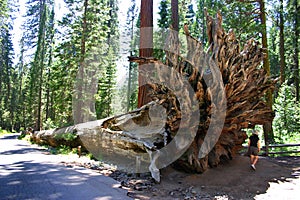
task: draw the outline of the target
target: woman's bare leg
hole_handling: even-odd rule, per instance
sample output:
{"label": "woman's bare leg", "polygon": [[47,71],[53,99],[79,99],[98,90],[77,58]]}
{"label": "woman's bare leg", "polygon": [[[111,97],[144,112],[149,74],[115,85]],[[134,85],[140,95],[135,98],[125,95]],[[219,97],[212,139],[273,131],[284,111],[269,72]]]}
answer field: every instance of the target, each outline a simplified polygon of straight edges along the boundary
{"label": "woman's bare leg", "polygon": [[254,158],[252,164],[255,165],[256,164],[258,160],[258,156],[254,156]]}
{"label": "woman's bare leg", "polygon": [[254,155],[250,155],[250,159],[251,165],[254,163]]}

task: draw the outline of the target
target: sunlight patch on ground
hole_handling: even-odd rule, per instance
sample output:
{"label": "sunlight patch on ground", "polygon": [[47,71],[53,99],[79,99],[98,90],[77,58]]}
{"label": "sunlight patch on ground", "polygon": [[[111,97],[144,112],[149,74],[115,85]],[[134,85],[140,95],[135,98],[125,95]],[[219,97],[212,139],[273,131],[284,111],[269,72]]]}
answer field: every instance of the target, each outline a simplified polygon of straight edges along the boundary
{"label": "sunlight patch on ground", "polygon": [[295,200],[299,199],[300,192],[299,188],[300,182],[300,178],[299,176],[294,179],[292,179],[290,178],[283,182],[284,181],[273,182],[269,182],[270,186],[266,192],[266,193],[258,195],[254,198],[257,200],[261,200],[278,199],[284,199]]}

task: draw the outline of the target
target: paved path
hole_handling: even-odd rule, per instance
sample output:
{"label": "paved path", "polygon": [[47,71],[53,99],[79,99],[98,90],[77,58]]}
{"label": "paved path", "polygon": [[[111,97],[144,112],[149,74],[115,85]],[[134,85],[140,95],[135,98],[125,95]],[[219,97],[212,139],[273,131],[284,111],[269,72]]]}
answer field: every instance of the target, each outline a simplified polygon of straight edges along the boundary
{"label": "paved path", "polygon": [[98,199],[105,200],[124,200],[131,199],[126,195],[127,191],[120,189],[117,181],[87,169],[78,167],[76,168],[68,168],[59,163],[58,155],[48,155],[48,153],[37,146],[29,145],[27,142],[16,139],[17,135],[5,135],[0,138],[0,199],[3,200],[13,199],[17,200],[30,199],[34,200],[45,199],[82,200]]}

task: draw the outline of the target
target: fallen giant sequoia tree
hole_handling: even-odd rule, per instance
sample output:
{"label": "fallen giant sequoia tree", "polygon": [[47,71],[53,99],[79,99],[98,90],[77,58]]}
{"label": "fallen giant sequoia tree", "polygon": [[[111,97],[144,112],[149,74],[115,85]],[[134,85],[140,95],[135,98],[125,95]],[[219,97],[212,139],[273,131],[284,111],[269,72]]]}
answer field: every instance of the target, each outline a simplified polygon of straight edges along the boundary
{"label": "fallen giant sequoia tree", "polygon": [[96,157],[103,160],[113,160],[118,164],[122,163],[127,170],[134,172],[141,172],[150,170],[154,179],[159,180],[159,169],[170,164],[189,172],[203,172],[209,167],[214,167],[223,161],[231,159],[240,148],[247,137],[244,128],[252,128],[256,125],[262,125],[272,120],[274,116],[273,112],[266,104],[264,97],[267,90],[274,88],[275,81],[268,77],[261,65],[264,55],[264,51],[255,39],[250,39],[242,50],[232,30],[226,33],[222,27],[222,16],[218,13],[215,19],[206,14],[209,49],[205,52],[201,43],[189,35],[187,26],[185,26],[187,49],[185,57],[178,54],[181,50],[177,38],[176,33],[170,32],[166,45],[166,64],[153,58],[132,57],[129,61],[145,64],[143,74],[148,78],[144,81],[152,88],[148,92],[153,101],[141,108],[125,114],[97,121],[80,124],[68,128],[37,132],[33,133],[33,139],[40,142],[46,142],[55,135],[69,132],[78,134],[80,138],[77,145],[83,145]]}

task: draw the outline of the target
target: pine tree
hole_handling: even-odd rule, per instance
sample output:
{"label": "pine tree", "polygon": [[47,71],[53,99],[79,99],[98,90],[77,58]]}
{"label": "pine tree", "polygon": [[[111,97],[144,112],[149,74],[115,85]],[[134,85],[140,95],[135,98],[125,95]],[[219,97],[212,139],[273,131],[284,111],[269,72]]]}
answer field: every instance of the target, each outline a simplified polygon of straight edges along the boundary
{"label": "pine tree", "polygon": [[10,24],[5,24],[9,27],[1,30],[1,37],[2,39],[0,45],[0,104],[1,108],[0,115],[0,127],[6,128],[7,129],[12,130],[13,126],[14,111],[11,103],[13,103],[11,98],[12,96],[12,78],[14,74],[13,63],[12,64],[13,56],[13,48],[10,31],[8,31],[12,29]]}
{"label": "pine tree", "polygon": [[[98,114],[98,106],[105,106],[101,102],[101,91],[108,89],[112,92],[112,88],[114,84],[111,77],[114,77],[116,65],[116,55],[118,51],[116,46],[118,42],[116,37],[118,36],[117,27],[117,8],[116,1],[100,0],[96,1],[87,0],[83,1],[66,1],[69,11],[61,21],[60,26],[64,31],[61,37],[62,41],[56,49],[56,53],[59,59],[55,62],[55,66],[51,71],[52,79],[63,80],[52,84],[57,88],[54,93],[55,114],[56,113],[65,113],[64,118],[66,123],[78,123],[95,119]],[[107,81],[106,78],[110,80],[109,88],[100,88],[105,86],[98,83],[102,81]],[[57,114],[55,121],[59,120]],[[112,110],[110,107],[108,110]]]}
{"label": "pine tree", "polygon": [[160,3],[159,10],[158,14],[159,14],[158,24],[157,24],[159,28],[157,32],[154,33],[154,45],[155,43],[154,50],[154,57],[163,61],[165,60],[165,56],[164,49],[165,43],[166,41],[169,28],[171,28],[171,9],[170,7],[171,5],[169,0],[162,0]]}
{"label": "pine tree", "polygon": [[[270,64],[268,48],[267,30],[266,17],[266,9],[264,0],[260,0],[262,1],[258,1],[259,5],[260,17],[260,22],[262,27],[261,31],[262,39],[262,47],[265,48],[265,57],[263,61],[263,67],[265,70],[268,76],[270,76],[271,75],[270,70]],[[265,140],[268,144],[268,142],[273,142],[274,140],[274,135],[272,127],[272,122],[264,125],[264,134]],[[268,106],[272,109],[273,99],[273,95],[271,90],[268,90],[266,94],[266,101]]]}
{"label": "pine tree", "polygon": [[162,0],[160,3],[159,10],[158,15],[159,13],[158,26],[160,28],[166,29],[170,28],[171,21],[170,17],[171,18],[170,1],[171,0]]}
{"label": "pine tree", "polygon": [[13,5],[14,1],[7,2],[6,1],[1,2],[0,21],[0,127],[6,129],[13,130],[14,126],[15,118],[15,94],[13,82],[15,74],[15,71],[13,67],[14,50],[13,48],[11,32],[13,28],[13,24],[14,14],[13,14],[15,6]]}
{"label": "pine tree", "polygon": [[[130,35],[130,48],[129,52],[130,56],[137,56],[137,53],[139,41],[139,26],[138,22],[139,20],[138,9],[136,8],[136,4],[135,0],[131,0],[131,5],[129,8],[127,12],[127,25],[128,35]],[[136,63],[131,62],[130,61],[128,70],[127,87],[127,97],[126,108],[127,112],[136,108],[137,106],[138,84],[138,70],[137,72],[138,67]]]}
{"label": "pine tree", "polygon": [[280,74],[280,82],[282,85],[285,81],[285,71],[286,67],[285,56],[285,47],[284,30],[284,13],[283,4],[283,0],[280,0],[280,8],[279,13],[280,17],[279,18],[280,40]]}
{"label": "pine tree", "polygon": [[[42,127],[43,112],[42,108],[43,100],[44,80],[44,75],[47,63],[47,58],[49,58],[49,55],[47,55],[48,49],[50,46],[47,42],[47,37],[52,34],[47,30],[50,30],[49,25],[50,16],[53,9],[54,4],[52,0],[32,0],[27,2],[27,6],[26,23],[24,27],[25,31],[24,39],[26,48],[34,52],[32,56],[30,55],[31,60],[30,64],[29,81],[28,102],[29,106],[28,111],[31,111],[31,117],[34,121],[30,122],[36,130],[40,130]],[[51,14],[54,15],[54,13]]]}
{"label": "pine tree", "polygon": [[295,88],[284,83],[285,84],[282,84],[279,91],[278,96],[275,100],[274,107],[276,111],[276,116],[274,120],[274,128],[276,133],[275,137],[277,141],[278,142],[282,143],[283,142],[289,142],[290,138],[299,134],[300,126],[300,107],[299,103],[295,103],[295,92],[296,92]]}
{"label": "pine tree", "polygon": [[27,65],[25,64],[24,57],[24,38],[21,38],[20,43],[20,53],[19,57],[18,62],[16,65],[17,75],[17,79],[15,83],[14,84],[18,87],[17,92],[18,90],[17,101],[17,113],[16,118],[17,123],[16,125],[17,129],[25,129],[26,126],[27,128],[27,122],[26,124],[27,119],[26,112],[27,114],[27,109],[28,105],[26,103],[26,84],[25,80],[28,73]]}
{"label": "pine tree", "polygon": [[236,34],[236,36],[243,45],[247,40],[249,40],[250,38],[254,38],[258,40],[260,39],[259,34],[257,34],[258,31],[261,32],[263,27],[260,22],[259,7],[259,6],[256,2],[240,1],[230,1],[230,3],[226,4],[225,9],[221,10],[226,13],[224,21],[225,25],[226,24],[225,28],[229,29],[233,29]]}
{"label": "pine tree", "polygon": [[97,118],[102,118],[110,116],[113,112],[112,103],[115,92],[116,80],[115,81],[116,75],[116,64],[118,56],[119,48],[119,38],[117,14],[118,9],[117,5],[117,1],[113,0],[109,0],[107,5],[109,9],[109,18],[106,22],[109,32],[107,34],[107,38],[106,42],[108,45],[108,50],[104,58],[108,62],[104,67],[105,72],[99,81],[98,90],[98,101],[96,102]]}
{"label": "pine tree", "polygon": [[293,35],[291,35],[293,44],[293,68],[292,66],[293,74],[293,80],[296,90],[296,94],[295,94],[297,103],[298,102],[300,102],[300,77],[299,54],[299,48],[300,48],[298,44],[299,40],[299,36],[300,30],[299,26],[300,20],[299,7],[299,1],[297,0],[292,0],[288,1],[288,8],[290,17],[289,20],[291,21],[289,21],[292,27],[292,31]]}

